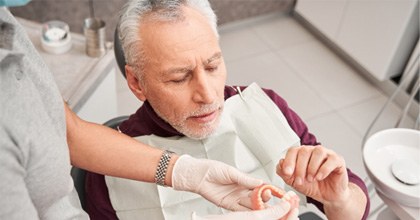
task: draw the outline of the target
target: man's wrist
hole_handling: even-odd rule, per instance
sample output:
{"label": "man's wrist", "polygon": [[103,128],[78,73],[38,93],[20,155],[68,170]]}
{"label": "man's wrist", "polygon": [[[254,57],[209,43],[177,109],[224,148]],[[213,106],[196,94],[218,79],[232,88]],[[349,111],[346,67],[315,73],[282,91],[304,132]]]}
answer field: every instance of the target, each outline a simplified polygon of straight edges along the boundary
{"label": "man's wrist", "polygon": [[356,184],[349,182],[347,192],[345,196],[341,197],[337,201],[326,203],[324,204],[324,208],[326,216],[330,219],[343,219],[343,216],[350,216],[346,219],[355,219],[359,220],[363,214],[365,209],[366,203],[366,198],[361,189]]}
{"label": "man's wrist", "polygon": [[351,197],[352,189],[351,183],[349,181],[347,189],[343,192],[340,193],[339,197],[338,197],[333,201],[329,201],[324,203],[324,208],[329,208],[336,209],[344,206],[349,203],[348,202]]}

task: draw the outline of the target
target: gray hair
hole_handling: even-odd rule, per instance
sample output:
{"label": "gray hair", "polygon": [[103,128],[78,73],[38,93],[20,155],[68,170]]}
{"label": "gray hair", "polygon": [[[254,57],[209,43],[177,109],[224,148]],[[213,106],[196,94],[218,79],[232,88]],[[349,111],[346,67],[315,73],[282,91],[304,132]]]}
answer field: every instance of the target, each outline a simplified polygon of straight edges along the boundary
{"label": "gray hair", "polygon": [[134,68],[134,70],[138,76],[142,77],[142,69],[147,59],[145,56],[142,46],[142,40],[139,34],[140,26],[145,17],[156,19],[159,21],[182,21],[184,18],[182,14],[182,6],[189,7],[195,9],[208,19],[209,24],[214,31],[217,37],[219,37],[217,30],[217,18],[208,1],[206,0],[131,0],[126,3],[121,12],[118,30],[118,34],[124,54],[126,63]]}

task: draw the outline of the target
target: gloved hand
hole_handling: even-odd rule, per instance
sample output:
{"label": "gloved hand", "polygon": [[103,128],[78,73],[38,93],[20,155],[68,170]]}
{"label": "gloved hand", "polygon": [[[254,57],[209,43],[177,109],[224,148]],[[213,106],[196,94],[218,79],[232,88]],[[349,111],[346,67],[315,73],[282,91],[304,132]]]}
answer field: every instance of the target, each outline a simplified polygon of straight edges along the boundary
{"label": "gloved hand", "polygon": [[172,174],[172,187],[176,190],[188,191],[197,193],[218,206],[229,210],[240,211],[250,210],[251,204],[250,194],[253,189],[263,183],[261,180],[250,177],[234,168],[221,162],[205,159],[197,159],[187,155],[183,155],[179,157],[174,166]]}
{"label": "gloved hand", "polygon": [[192,220],[275,220],[279,219],[284,220],[298,220],[298,214],[299,212],[297,208],[290,210],[291,207],[289,203],[285,201],[281,201],[280,203],[276,205],[263,210],[250,211],[232,212],[226,214],[218,215],[205,216],[201,217],[193,213]]}

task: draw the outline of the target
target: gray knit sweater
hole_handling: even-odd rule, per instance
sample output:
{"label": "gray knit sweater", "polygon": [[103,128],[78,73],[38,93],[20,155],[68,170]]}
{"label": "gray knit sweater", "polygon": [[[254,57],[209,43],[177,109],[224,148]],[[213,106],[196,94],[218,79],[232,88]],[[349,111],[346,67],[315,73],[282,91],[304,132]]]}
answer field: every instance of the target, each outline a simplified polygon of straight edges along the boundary
{"label": "gray knit sweater", "polygon": [[70,165],[69,152],[66,140],[66,129],[63,102],[58,89],[49,70],[29,40],[23,29],[6,9],[0,7],[0,219],[17,220],[42,219],[88,219],[87,215],[82,211],[70,174]]}

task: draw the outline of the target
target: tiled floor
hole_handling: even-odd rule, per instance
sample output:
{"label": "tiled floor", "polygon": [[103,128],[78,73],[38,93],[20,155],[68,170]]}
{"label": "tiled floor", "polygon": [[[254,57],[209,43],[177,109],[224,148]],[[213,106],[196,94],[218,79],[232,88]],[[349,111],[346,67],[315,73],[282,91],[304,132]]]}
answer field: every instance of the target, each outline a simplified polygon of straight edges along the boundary
{"label": "tiled floor", "polygon": [[[367,176],[363,166],[361,149],[362,139],[369,125],[387,100],[387,96],[357,73],[314,37],[292,18],[286,15],[273,15],[226,25],[220,28],[220,42],[228,72],[227,84],[240,85],[246,85],[256,81],[261,87],[273,89],[287,100],[289,104],[303,119],[311,130],[324,145],[343,155],[349,168],[364,178]],[[123,78],[119,77],[118,95],[120,104],[120,114],[132,114],[140,104],[127,88]],[[393,123],[401,110],[393,104],[384,114],[373,129],[392,127]],[[387,219],[398,219],[387,211],[383,210],[373,215],[369,219]],[[372,210],[383,202],[376,196],[372,196]]]}

